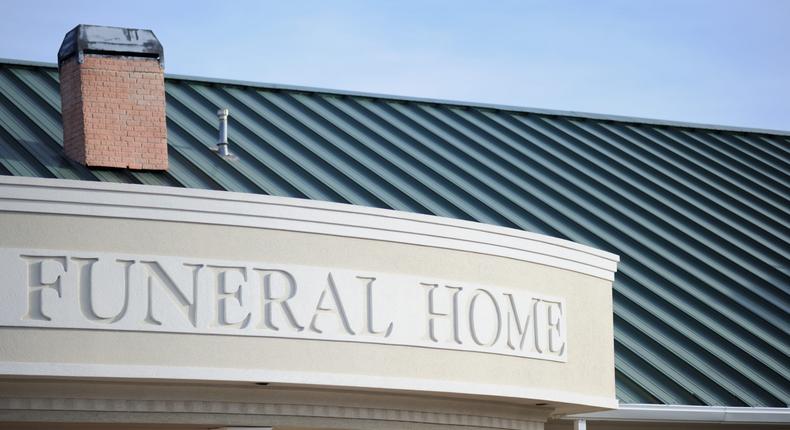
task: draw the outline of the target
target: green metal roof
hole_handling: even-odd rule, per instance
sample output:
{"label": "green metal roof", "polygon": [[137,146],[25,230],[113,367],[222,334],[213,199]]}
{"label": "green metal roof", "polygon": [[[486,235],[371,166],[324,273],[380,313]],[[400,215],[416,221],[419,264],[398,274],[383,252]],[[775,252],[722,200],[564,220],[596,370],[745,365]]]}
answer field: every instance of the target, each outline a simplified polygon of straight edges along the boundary
{"label": "green metal roof", "polygon": [[[63,158],[58,73],[54,66],[6,61],[0,63],[0,174],[149,184],[227,190],[341,202],[472,220],[557,236],[618,254],[622,257],[614,285],[614,309],[617,395],[622,402],[743,406],[786,406],[790,401],[790,261],[790,134],[786,133],[405,98],[171,76],[166,78],[168,135],[170,170],[166,173],[84,168]],[[211,151],[217,137],[216,109],[230,108],[230,144],[237,161],[222,160]]]}

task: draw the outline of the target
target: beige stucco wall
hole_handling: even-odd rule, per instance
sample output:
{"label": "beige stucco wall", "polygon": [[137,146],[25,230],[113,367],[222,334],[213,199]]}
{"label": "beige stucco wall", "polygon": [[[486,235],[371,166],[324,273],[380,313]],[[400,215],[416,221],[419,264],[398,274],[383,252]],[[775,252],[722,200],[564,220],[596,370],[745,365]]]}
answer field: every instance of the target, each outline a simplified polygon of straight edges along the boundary
{"label": "beige stucco wall", "polygon": [[[581,399],[614,399],[611,286],[609,281],[566,270],[501,257],[397,243],[314,234],[200,224],[55,215],[0,213],[0,246],[9,247],[113,252],[271,262],[408,274],[510,288],[526,288],[533,292],[565,297],[567,309],[568,359],[566,363],[493,354],[387,345],[271,338],[58,329],[0,328],[0,360],[14,362],[69,363],[134,366],[158,366],[241,369],[260,369],[292,375],[314,373],[336,375],[337,385],[351,384],[359,375],[390,381],[417,381],[425,389],[441,392],[463,392],[465,387],[501,387],[501,397],[513,397],[513,393],[552,393],[551,404],[574,403]],[[567,411],[591,409],[570,407]]]}

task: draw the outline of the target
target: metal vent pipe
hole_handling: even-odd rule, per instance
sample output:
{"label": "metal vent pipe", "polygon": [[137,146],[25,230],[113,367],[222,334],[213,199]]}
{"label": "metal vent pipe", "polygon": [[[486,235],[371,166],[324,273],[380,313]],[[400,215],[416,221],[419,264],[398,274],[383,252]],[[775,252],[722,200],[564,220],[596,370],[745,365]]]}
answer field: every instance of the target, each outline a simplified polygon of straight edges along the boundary
{"label": "metal vent pipe", "polygon": [[228,121],[229,109],[221,109],[217,111],[219,123],[219,137],[217,145],[217,149],[218,155],[225,157],[230,155],[228,147]]}

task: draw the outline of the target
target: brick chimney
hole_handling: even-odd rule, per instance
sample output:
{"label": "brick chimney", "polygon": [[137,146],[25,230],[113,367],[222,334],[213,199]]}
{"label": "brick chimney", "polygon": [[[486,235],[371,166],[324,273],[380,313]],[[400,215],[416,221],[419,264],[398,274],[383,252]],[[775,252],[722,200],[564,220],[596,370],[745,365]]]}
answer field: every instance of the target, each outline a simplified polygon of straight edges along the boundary
{"label": "brick chimney", "polygon": [[143,170],[166,170],[168,166],[165,113],[164,68],[163,48],[151,30],[146,30],[86,25],[79,25],[66,34],[58,53],[64,146],[66,156],[86,166],[124,168]]}

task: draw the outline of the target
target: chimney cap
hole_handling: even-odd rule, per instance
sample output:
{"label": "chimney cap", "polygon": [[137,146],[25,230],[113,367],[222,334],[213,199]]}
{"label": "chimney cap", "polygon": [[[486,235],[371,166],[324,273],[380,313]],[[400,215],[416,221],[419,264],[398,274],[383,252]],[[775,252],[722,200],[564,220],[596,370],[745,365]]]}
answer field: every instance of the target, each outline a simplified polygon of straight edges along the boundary
{"label": "chimney cap", "polygon": [[136,29],[80,24],[66,34],[58,52],[58,64],[76,54],[81,64],[84,53],[132,56],[156,58],[162,67],[164,63],[163,47],[152,31],[145,29]]}

